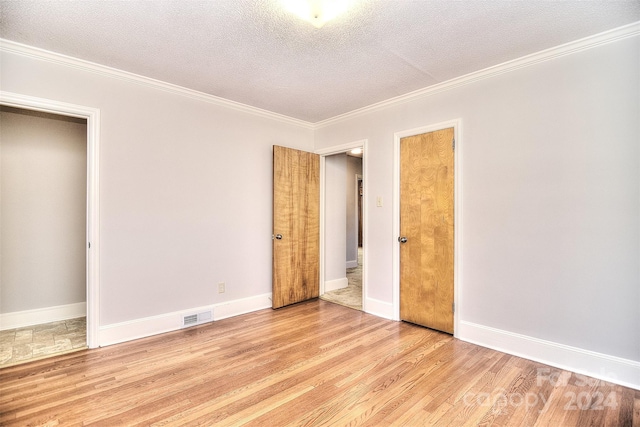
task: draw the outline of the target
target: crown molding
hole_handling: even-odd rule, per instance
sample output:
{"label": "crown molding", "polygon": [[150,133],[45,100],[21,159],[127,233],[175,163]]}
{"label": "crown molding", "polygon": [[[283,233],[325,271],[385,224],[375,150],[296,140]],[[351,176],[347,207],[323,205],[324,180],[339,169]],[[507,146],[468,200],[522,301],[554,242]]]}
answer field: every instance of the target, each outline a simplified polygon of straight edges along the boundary
{"label": "crown molding", "polygon": [[606,44],[635,36],[640,35],[640,21],[624,26],[531,54],[446,81],[376,103],[324,120],[314,123],[313,128],[315,130],[369,113],[429,96],[482,80],[554,59],[600,46]]}
{"label": "crown molding", "polygon": [[258,116],[313,130],[314,127],[312,123],[241,103],[162,81],[88,61],[42,49],[5,39],[0,38],[0,51],[36,59],[81,70],[150,87],[190,98]]}
{"label": "crown molding", "polygon": [[262,117],[305,128],[312,131],[375,111],[429,96],[499,75],[620,40],[640,35],[640,21],[541,51],[474,72],[446,81],[376,103],[324,120],[314,123],[294,118],[173,84],[76,58],[0,38],[0,51],[16,54],[70,67],[155,88],[190,98]]}

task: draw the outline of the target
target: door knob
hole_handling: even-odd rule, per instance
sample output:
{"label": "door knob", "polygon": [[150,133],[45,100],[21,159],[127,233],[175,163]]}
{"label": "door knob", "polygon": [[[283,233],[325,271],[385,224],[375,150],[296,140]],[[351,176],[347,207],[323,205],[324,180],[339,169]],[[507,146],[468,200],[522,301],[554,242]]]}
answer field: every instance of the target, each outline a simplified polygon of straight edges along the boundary
{"label": "door knob", "polygon": [[403,236],[404,237],[399,237],[398,240],[399,242],[404,244],[405,243],[407,242],[407,238]]}
{"label": "door knob", "polygon": [[275,237],[275,239],[280,240],[284,237],[280,234],[276,234]]}

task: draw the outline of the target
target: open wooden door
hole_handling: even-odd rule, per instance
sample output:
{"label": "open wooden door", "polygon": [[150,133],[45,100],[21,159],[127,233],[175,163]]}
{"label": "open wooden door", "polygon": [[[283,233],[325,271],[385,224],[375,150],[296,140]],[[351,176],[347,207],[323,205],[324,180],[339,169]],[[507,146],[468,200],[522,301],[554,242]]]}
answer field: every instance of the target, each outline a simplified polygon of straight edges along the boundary
{"label": "open wooden door", "polygon": [[400,144],[400,319],[449,333],[454,333],[453,303],[454,299],[454,158],[453,151],[454,129],[450,128],[418,135],[402,138]]}
{"label": "open wooden door", "polygon": [[314,298],[319,297],[319,267],[320,165],[320,157],[315,154],[278,146],[273,146],[273,255],[272,308],[277,308]]}

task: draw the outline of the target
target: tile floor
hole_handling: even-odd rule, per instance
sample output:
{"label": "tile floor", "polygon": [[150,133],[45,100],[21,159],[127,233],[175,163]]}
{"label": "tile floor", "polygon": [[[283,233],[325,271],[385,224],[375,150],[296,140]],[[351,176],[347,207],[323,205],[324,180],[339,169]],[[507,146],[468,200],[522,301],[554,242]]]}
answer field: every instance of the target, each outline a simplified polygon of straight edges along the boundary
{"label": "tile floor", "polygon": [[86,317],[72,319],[25,327],[0,331],[0,368],[71,351],[86,348]]}
{"label": "tile floor", "polygon": [[335,303],[358,310],[362,310],[362,278],[363,252],[362,248],[358,248],[358,267],[347,269],[346,274],[348,281],[348,287],[328,292],[319,297],[322,299],[329,302]]}

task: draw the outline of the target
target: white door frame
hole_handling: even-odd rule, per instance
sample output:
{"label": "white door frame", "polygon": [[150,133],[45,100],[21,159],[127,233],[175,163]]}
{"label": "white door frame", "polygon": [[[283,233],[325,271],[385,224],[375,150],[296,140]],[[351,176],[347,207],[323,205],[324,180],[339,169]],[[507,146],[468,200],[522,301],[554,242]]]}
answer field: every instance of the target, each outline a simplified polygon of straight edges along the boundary
{"label": "white door frame", "polygon": [[325,258],[325,223],[326,219],[325,206],[326,189],[325,182],[326,166],[325,162],[327,156],[344,153],[356,148],[363,148],[363,154],[362,161],[363,173],[362,171],[363,181],[363,259],[362,284],[362,310],[366,312],[366,306],[365,304],[367,292],[367,245],[367,232],[368,226],[366,205],[367,195],[366,184],[364,184],[367,176],[367,160],[368,140],[364,139],[336,146],[329,147],[315,151],[315,154],[320,155],[320,290],[320,295],[324,294]]}
{"label": "white door frame", "polygon": [[61,115],[87,119],[87,176],[86,237],[87,241],[86,256],[86,278],[87,344],[88,348],[95,348],[99,346],[99,241],[99,147],[100,125],[100,109],[93,108],[8,92],[0,90],[0,105]]}
{"label": "white door frame", "polygon": [[462,139],[461,118],[394,133],[394,157],[393,186],[394,190],[393,199],[393,237],[394,241],[392,275],[393,297],[393,320],[400,320],[400,244],[396,242],[400,235],[400,138],[417,135],[453,127],[455,144],[454,157],[454,304],[455,308],[454,315],[454,336],[456,337],[459,330],[459,314],[463,308],[461,295],[462,283],[462,200]]}

